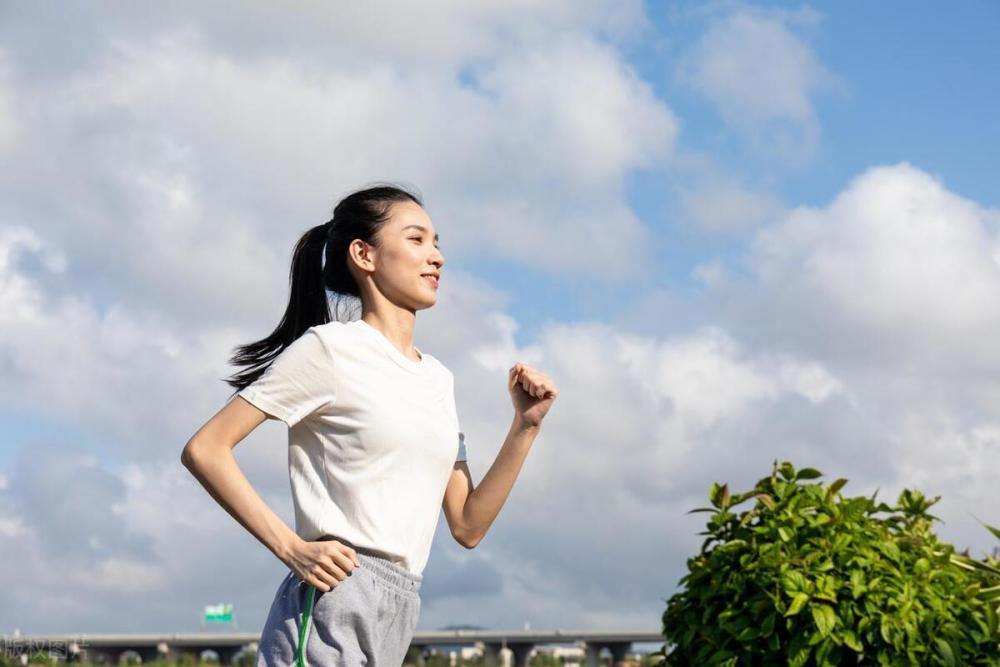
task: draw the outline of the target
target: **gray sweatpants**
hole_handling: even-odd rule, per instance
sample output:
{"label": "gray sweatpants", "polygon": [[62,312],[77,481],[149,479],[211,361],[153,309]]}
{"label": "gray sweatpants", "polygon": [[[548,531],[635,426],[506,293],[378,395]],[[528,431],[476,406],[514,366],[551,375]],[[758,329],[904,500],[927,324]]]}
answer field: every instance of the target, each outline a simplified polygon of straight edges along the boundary
{"label": "gray sweatpants", "polygon": [[403,662],[417,624],[420,608],[419,590],[422,577],[383,557],[364,549],[355,547],[361,565],[329,592],[319,591],[290,571],[282,581],[275,596],[259,642],[257,667],[286,667],[307,665],[311,667],[399,667]]}

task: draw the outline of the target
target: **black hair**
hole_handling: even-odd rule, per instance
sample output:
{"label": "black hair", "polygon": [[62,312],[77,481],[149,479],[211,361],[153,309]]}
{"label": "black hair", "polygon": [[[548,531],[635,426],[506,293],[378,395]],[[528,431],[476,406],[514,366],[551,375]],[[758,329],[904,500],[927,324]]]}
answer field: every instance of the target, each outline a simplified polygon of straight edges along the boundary
{"label": "black hair", "polygon": [[361,299],[360,288],[348,268],[348,245],[357,238],[377,247],[377,233],[389,219],[392,205],[398,202],[411,202],[424,206],[418,195],[394,184],[378,184],[349,194],[336,205],[331,219],[310,229],[301,236],[294,248],[290,272],[290,298],[283,317],[273,332],[261,340],[237,346],[229,363],[245,369],[224,380],[238,392],[258,379],[281,352],[309,328],[332,321],[327,290],[336,296],[338,321],[341,298],[345,296]]}

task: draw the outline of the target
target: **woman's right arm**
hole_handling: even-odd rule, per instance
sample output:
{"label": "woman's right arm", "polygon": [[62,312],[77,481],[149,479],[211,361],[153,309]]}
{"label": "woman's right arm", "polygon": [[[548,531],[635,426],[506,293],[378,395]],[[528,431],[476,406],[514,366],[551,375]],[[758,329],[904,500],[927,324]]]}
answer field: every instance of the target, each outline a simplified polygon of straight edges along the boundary
{"label": "woman's right arm", "polygon": [[181,461],[216,501],[236,520],[300,577],[325,592],[344,579],[352,569],[360,564],[353,549],[335,540],[311,542],[304,541],[278,517],[256,492],[237,464],[233,452],[236,445],[268,418],[268,414],[237,395],[193,435],[182,450]]}

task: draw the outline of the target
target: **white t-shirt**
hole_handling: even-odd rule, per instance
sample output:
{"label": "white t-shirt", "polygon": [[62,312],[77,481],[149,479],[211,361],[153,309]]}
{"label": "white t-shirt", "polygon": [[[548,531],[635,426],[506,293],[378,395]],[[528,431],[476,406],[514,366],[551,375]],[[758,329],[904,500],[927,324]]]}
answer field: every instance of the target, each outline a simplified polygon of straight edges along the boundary
{"label": "white t-shirt", "polygon": [[456,413],[453,374],[436,358],[419,350],[420,362],[406,357],[378,330],[361,319],[346,323],[335,321],[309,328],[278,355],[260,378],[236,394],[288,425],[288,461],[297,535],[310,542],[328,534],[354,545],[376,550],[415,573],[421,574],[427,561],[448,481],[455,462],[466,459],[465,443]]}

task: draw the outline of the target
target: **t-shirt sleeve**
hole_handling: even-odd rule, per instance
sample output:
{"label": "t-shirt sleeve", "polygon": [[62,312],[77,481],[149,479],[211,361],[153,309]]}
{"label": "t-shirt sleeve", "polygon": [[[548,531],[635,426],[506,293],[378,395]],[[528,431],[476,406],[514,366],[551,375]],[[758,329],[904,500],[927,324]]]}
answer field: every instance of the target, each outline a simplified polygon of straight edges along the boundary
{"label": "t-shirt sleeve", "polygon": [[323,406],[331,406],[335,399],[335,376],[332,366],[332,358],[321,335],[314,327],[310,327],[280,353],[257,380],[236,393],[266,413],[281,420],[291,427]]}
{"label": "t-shirt sleeve", "polygon": [[453,424],[458,442],[458,449],[455,461],[467,461],[467,451],[465,441],[465,435],[461,428],[457,412],[454,387],[454,375],[448,369],[448,388],[447,405],[449,414]]}

